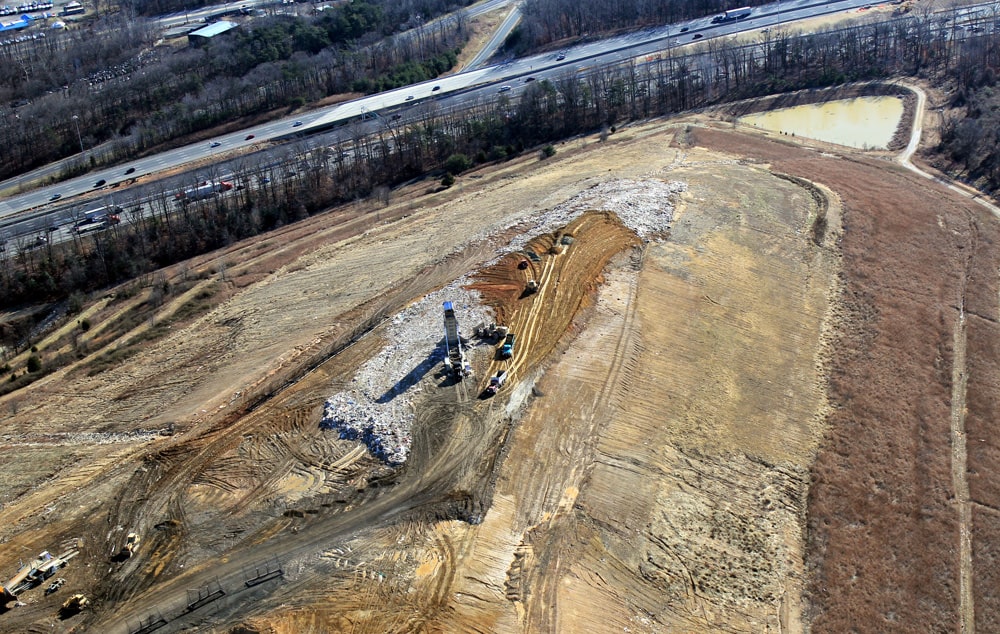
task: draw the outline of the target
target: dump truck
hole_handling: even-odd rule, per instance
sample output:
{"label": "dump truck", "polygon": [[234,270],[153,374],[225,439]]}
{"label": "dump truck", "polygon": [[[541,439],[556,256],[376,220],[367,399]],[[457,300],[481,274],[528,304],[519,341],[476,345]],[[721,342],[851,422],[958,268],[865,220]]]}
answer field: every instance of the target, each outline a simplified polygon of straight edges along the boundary
{"label": "dump truck", "polygon": [[490,396],[495,395],[505,382],[507,377],[507,373],[506,370],[500,370],[495,376],[491,377],[488,385],[486,389],[486,394]]}
{"label": "dump truck", "polygon": [[513,333],[508,333],[501,347],[501,358],[508,359],[513,356],[513,352],[516,339],[516,335]]}

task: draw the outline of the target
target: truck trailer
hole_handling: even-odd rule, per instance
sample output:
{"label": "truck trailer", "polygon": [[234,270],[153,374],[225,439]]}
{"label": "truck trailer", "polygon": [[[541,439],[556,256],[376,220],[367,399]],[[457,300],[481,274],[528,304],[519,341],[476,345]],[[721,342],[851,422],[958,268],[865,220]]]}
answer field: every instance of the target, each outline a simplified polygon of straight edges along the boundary
{"label": "truck trailer", "polygon": [[196,186],[182,191],[175,195],[175,199],[182,203],[186,202],[206,199],[211,197],[218,193],[233,190],[233,183],[226,181],[203,181]]}
{"label": "truck trailer", "polygon": [[725,11],[725,12],[714,17],[712,21],[714,23],[720,23],[744,19],[750,15],[752,10],[749,6],[735,9]]}

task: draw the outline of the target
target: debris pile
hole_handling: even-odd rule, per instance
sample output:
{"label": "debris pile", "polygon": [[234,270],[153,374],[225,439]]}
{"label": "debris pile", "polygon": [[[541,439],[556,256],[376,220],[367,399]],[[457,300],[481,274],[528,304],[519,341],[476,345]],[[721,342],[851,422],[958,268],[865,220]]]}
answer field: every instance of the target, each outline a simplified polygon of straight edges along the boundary
{"label": "debris pile", "polygon": [[[341,438],[362,441],[372,454],[391,465],[400,465],[407,459],[411,444],[411,428],[414,418],[412,399],[420,390],[421,381],[443,362],[445,355],[442,304],[446,300],[454,302],[465,337],[471,335],[474,324],[494,322],[494,316],[482,305],[478,294],[463,288],[471,280],[463,276],[444,289],[430,294],[396,315],[387,333],[390,343],[359,369],[348,389],[331,396],[326,402],[320,427],[339,431]],[[498,252],[498,258],[524,247],[531,237],[561,228],[586,211],[597,210],[613,212],[643,239],[655,239],[664,235],[673,219],[675,197],[688,188],[685,183],[650,178],[646,180],[615,179],[599,183],[547,211],[540,212],[533,219],[534,223]],[[474,240],[488,240],[505,229],[494,227],[485,235],[476,236]]]}
{"label": "debris pile", "polygon": [[349,388],[328,398],[325,404],[320,427],[339,431],[342,439],[362,441],[373,455],[392,465],[402,464],[409,454],[411,443],[411,428],[414,418],[412,399],[420,390],[420,382],[442,364],[445,356],[442,303],[447,300],[453,301],[466,335],[471,335],[472,324],[493,321],[490,311],[481,305],[478,293],[461,288],[470,281],[464,276],[442,290],[427,295],[395,316],[386,336],[392,342],[359,368]]}
{"label": "debris pile", "polygon": [[653,239],[663,236],[673,221],[674,207],[673,200],[681,193],[687,191],[687,184],[679,181],[666,182],[657,178],[650,178],[645,180],[613,179],[596,184],[538,216],[535,226],[512,241],[510,246],[514,250],[520,249],[533,237],[539,234],[551,232],[569,223],[584,212],[594,210],[613,212],[628,227],[644,240]]}

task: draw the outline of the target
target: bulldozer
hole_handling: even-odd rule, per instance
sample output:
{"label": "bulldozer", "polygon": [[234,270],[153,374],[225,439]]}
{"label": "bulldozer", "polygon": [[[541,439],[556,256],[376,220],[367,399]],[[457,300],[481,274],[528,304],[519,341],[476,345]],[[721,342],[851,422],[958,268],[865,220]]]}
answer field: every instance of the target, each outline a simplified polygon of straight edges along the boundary
{"label": "bulldozer", "polygon": [[82,594],[74,594],[63,603],[60,610],[60,614],[65,618],[77,614],[88,606],[90,602],[88,598]]}

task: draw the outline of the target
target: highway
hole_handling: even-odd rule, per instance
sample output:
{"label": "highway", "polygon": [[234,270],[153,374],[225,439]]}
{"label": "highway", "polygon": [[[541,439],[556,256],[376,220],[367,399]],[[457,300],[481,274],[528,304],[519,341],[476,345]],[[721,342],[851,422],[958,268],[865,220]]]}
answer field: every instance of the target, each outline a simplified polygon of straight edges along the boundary
{"label": "highway", "polygon": [[[600,66],[617,64],[627,59],[734,34],[778,25],[815,16],[853,10],[868,5],[867,0],[842,0],[830,2],[811,0],[793,0],[757,7],[748,19],[713,25],[711,16],[574,46],[557,53],[546,53],[461,73],[324,108],[296,117],[281,119],[175,149],[21,194],[0,201],[0,227],[9,226],[16,216],[30,210],[47,214],[49,209],[55,212],[55,195],[61,204],[76,196],[108,188],[136,177],[179,168],[192,163],[220,160],[231,154],[244,152],[263,142],[288,140],[322,131],[371,113],[399,112],[429,100],[443,102],[449,96],[463,104],[489,97],[505,85],[512,85],[511,97],[515,96],[526,77],[558,77],[570,73],[581,73]],[[504,6],[507,0],[493,0],[475,7],[477,14]],[[38,223],[44,227],[48,220]]]}

